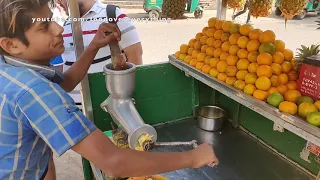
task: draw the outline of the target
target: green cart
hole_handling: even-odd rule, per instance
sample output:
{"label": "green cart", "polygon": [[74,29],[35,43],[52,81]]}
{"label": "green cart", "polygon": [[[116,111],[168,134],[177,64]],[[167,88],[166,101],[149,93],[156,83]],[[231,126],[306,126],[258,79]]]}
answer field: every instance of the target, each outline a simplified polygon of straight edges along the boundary
{"label": "green cart", "polygon": [[[295,16],[295,18],[300,20],[304,19],[307,14],[307,13],[312,12],[316,12],[319,16],[320,12],[320,5],[319,0],[308,0],[308,1],[303,12],[302,13]],[[282,13],[279,7],[280,5],[280,0],[277,0],[275,4],[275,14],[278,16],[280,16]]]}
{"label": "green cart", "polygon": [[[143,6],[145,11],[149,14],[149,18],[161,18],[161,16],[163,0],[144,0],[144,4]],[[185,12],[188,13],[194,13],[195,18],[200,19],[203,17],[204,5],[198,0],[187,0]]]}

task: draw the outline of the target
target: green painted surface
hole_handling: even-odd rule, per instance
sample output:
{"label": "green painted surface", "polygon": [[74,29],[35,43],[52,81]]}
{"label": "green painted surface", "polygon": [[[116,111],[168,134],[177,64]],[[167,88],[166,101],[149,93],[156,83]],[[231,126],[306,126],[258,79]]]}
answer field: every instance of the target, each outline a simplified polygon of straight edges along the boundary
{"label": "green painted surface", "polygon": [[[194,100],[192,88],[193,84],[190,78],[187,77],[174,67],[166,63],[164,64],[159,64],[148,66],[138,66],[136,72],[136,87],[133,96],[136,102],[136,107],[141,116],[146,123],[151,124],[165,122],[186,117],[192,115]],[[91,94],[92,98],[93,110],[95,124],[103,131],[111,129],[110,123],[112,120],[109,114],[104,111],[100,108],[100,104],[109,96],[105,84],[105,78],[103,73],[97,73],[89,76]]]}

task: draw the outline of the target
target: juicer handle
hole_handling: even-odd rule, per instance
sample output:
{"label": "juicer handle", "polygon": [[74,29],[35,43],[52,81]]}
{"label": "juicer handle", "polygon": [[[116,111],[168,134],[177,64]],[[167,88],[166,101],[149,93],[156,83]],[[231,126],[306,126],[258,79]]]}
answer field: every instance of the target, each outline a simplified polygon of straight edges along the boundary
{"label": "juicer handle", "polygon": [[[194,149],[198,147],[198,145],[197,141],[193,140],[195,141],[192,141],[192,146]],[[217,165],[214,163],[213,163],[206,164],[210,167],[214,167]]]}

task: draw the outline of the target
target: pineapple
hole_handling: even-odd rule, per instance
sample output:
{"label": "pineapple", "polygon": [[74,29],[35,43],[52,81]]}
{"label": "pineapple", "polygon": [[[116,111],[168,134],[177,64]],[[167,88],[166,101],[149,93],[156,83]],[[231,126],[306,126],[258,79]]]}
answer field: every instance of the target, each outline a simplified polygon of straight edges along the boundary
{"label": "pineapple", "polygon": [[274,0],[248,0],[249,4],[248,8],[252,16],[257,18],[258,17],[267,17],[271,14],[273,5],[274,4]]}
{"label": "pineapple", "polygon": [[164,17],[174,19],[179,19],[183,18],[183,17],[185,10],[187,1],[185,0],[163,0],[162,11],[163,18]]}
{"label": "pineapple", "polygon": [[246,1],[247,0],[227,0],[227,3],[229,7],[235,10],[239,10],[239,9],[243,8]]}
{"label": "pineapple", "polygon": [[311,56],[316,55],[320,52],[320,44],[315,44],[317,45],[312,45],[309,47],[307,47],[303,45],[301,45],[301,48],[296,49],[298,50],[298,54],[296,55],[295,60],[294,62],[297,67],[299,73],[302,64],[305,59],[306,58]]}
{"label": "pineapple", "polygon": [[280,3],[280,7],[279,7],[281,11],[285,18],[285,26],[286,24],[288,19],[292,19],[295,16],[303,12],[305,7],[308,0],[281,0]]}

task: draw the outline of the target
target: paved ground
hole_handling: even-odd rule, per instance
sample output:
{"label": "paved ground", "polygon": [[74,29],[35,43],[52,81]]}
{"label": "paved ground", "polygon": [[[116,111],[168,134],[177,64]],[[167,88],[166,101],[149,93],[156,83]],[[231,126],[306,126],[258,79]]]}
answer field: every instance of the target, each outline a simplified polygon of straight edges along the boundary
{"label": "paved ground", "polygon": [[[178,20],[169,22],[134,22],[137,28],[143,44],[144,53],[143,58],[144,64],[158,63],[159,62],[168,61],[167,56],[177,51],[182,43],[187,43],[191,38],[195,37],[196,33],[201,32],[203,27],[208,25],[207,24],[208,19],[216,16],[216,10],[205,11],[203,19],[194,19],[192,14],[187,14],[190,18],[183,20]],[[311,14],[303,20],[292,20],[287,23],[287,27],[285,29],[284,20],[282,17],[277,17],[273,16],[266,18],[252,19],[252,23],[255,28],[259,28],[263,30],[271,29],[277,34],[277,39],[281,39],[285,42],[287,47],[295,51],[301,44],[308,45],[320,43],[320,35],[319,37],[320,30],[316,30],[316,18],[315,14]],[[83,177],[81,159],[79,155],[71,151],[70,151],[59,158],[55,158],[57,174],[57,180],[79,180],[84,179]],[[127,9],[125,12],[131,17],[147,18],[147,14],[143,10]],[[245,14],[235,20],[240,23],[245,23],[246,18],[246,14]],[[228,11],[227,16],[227,20],[231,20],[232,11]]]}

